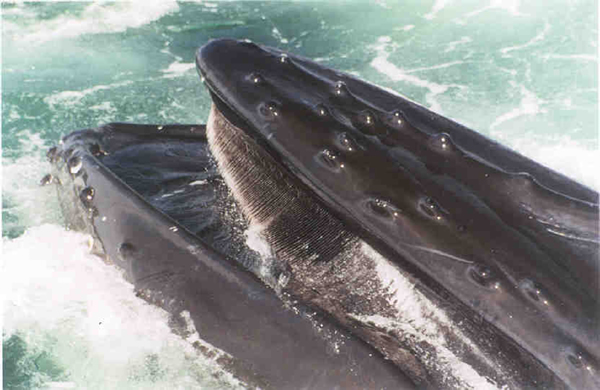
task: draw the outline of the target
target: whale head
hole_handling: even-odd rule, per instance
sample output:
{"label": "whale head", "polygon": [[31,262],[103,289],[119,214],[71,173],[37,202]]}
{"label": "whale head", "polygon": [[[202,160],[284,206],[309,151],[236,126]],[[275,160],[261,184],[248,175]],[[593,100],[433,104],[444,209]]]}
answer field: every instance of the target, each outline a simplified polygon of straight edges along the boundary
{"label": "whale head", "polygon": [[[397,305],[389,304],[388,288],[377,269],[387,266],[391,275],[401,275],[440,308],[464,333],[469,341],[451,340],[471,350],[464,359],[499,383],[527,387],[541,384],[579,388],[598,385],[599,318],[598,303],[598,193],[398,94],[301,57],[246,41],[222,39],[209,42],[197,51],[196,66],[214,100],[207,126],[208,141],[223,176],[248,220],[259,226],[285,271],[285,289],[328,311],[414,376],[433,375],[401,332],[381,337],[384,328],[367,319],[375,314],[388,318],[400,318]],[[507,374],[499,366],[509,367],[513,379],[500,379]],[[377,256],[365,256],[364,246],[376,251]]]}

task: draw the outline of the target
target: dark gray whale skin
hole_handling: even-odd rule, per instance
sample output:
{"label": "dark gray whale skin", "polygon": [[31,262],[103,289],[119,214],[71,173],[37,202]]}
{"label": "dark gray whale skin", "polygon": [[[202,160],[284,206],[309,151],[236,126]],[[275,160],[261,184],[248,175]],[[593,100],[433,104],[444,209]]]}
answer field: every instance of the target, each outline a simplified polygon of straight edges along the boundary
{"label": "dark gray whale skin", "polygon": [[[171,313],[171,328],[184,336],[189,336],[187,314],[203,340],[225,352],[217,361],[251,388],[278,389],[414,389],[414,384],[378,352],[337,325],[328,315],[297,303],[287,304],[251,272],[213,248],[210,233],[215,211],[209,206],[214,199],[212,180],[218,180],[218,175],[211,165],[204,125],[155,125],[110,124],[99,128],[77,131],[63,138],[61,144],[47,152],[54,172],[43,179],[43,184],[56,183],[68,228],[89,232],[94,239],[93,250],[123,270],[125,278],[133,282],[137,295]],[[163,203],[172,196],[183,196],[199,201],[184,210]],[[216,353],[212,349],[196,344],[210,358]],[[179,216],[186,226],[172,218]]]}
{"label": "dark gray whale skin", "polygon": [[322,66],[307,59],[245,41],[222,39],[205,44],[196,54],[197,67],[217,105],[230,121],[247,133],[307,189],[318,200],[363,239],[422,282],[422,287],[448,306],[449,312],[473,320],[472,335],[484,330],[493,335],[495,345],[509,345],[503,354],[528,361],[529,374],[540,377],[544,387],[583,389],[600,388],[600,343],[598,193],[426,108],[346,74]]}

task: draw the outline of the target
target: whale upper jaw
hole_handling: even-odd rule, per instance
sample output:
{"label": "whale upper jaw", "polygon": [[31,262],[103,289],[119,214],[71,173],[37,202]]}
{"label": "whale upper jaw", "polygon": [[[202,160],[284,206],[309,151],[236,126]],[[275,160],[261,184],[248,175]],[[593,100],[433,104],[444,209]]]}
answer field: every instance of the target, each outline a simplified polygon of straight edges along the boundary
{"label": "whale upper jaw", "polygon": [[[197,51],[197,67],[212,95],[218,113],[250,140],[245,143],[261,150],[301,190],[354,235],[368,243],[419,282],[419,286],[454,317],[465,319],[465,331],[475,337],[479,331],[489,337],[480,344],[506,345],[505,360],[527,360],[517,371],[532,382],[516,382],[521,386],[545,383],[560,387],[591,388],[599,386],[600,325],[598,279],[598,193],[487,138],[398,95],[300,57],[249,42],[225,39],[213,40]],[[256,189],[249,197],[260,199]]]}

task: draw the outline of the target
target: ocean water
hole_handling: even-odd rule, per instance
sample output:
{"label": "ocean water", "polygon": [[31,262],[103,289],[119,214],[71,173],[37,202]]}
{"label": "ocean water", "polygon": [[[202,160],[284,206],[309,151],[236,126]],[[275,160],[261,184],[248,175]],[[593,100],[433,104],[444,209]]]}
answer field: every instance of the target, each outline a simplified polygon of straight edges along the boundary
{"label": "ocean water", "polygon": [[70,131],[116,121],[147,123],[205,123],[211,101],[194,68],[194,50],[210,39],[220,37],[246,38],[303,55],[393,90],[497,140],[522,153],[593,188],[600,189],[600,179],[597,174],[598,138],[597,5],[595,1],[416,0],[412,1],[332,2],[215,2],[53,3],[2,3],[2,257],[1,288],[3,327],[3,384],[6,389],[59,388],[113,389],[234,388],[241,386],[213,362],[196,355],[189,341],[169,332],[166,313],[135,297],[133,289],[116,271],[89,253],[87,237],[64,229],[54,188],[38,186],[40,178],[50,170],[44,152]]}

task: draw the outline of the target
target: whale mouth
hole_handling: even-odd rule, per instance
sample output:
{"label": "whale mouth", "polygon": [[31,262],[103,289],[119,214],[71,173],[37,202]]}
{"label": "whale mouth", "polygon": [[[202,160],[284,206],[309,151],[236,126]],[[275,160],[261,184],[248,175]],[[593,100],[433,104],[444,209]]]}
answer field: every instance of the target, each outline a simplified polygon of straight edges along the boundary
{"label": "whale mouth", "polygon": [[[241,360],[233,365],[260,387],[287,388],[289,377],[303,384],[349,384],[347,388],[412,388],[411,381],[420,388],[599,388],[599,380],[598,201],[597,193],[403,97],[301,57],[245,41],[220,38],[198,49],[196,66],[214,101],[206,125],[153,125],[111,124],[70,134],[48,155],[57,173],[42,182],[58,184],[70,227],[92,233],[95,249],[123,269],[141,296],[173,314],[176,326],[188,311],[206,339]],[[269,259],[248,249],[246,233],[257,234],[268,248]],[[294,360],[286,361],[286,351],[294,350]],[[322,368],[313,379],[314,364]],[[382,373],[376,380],[367,372]]]}

